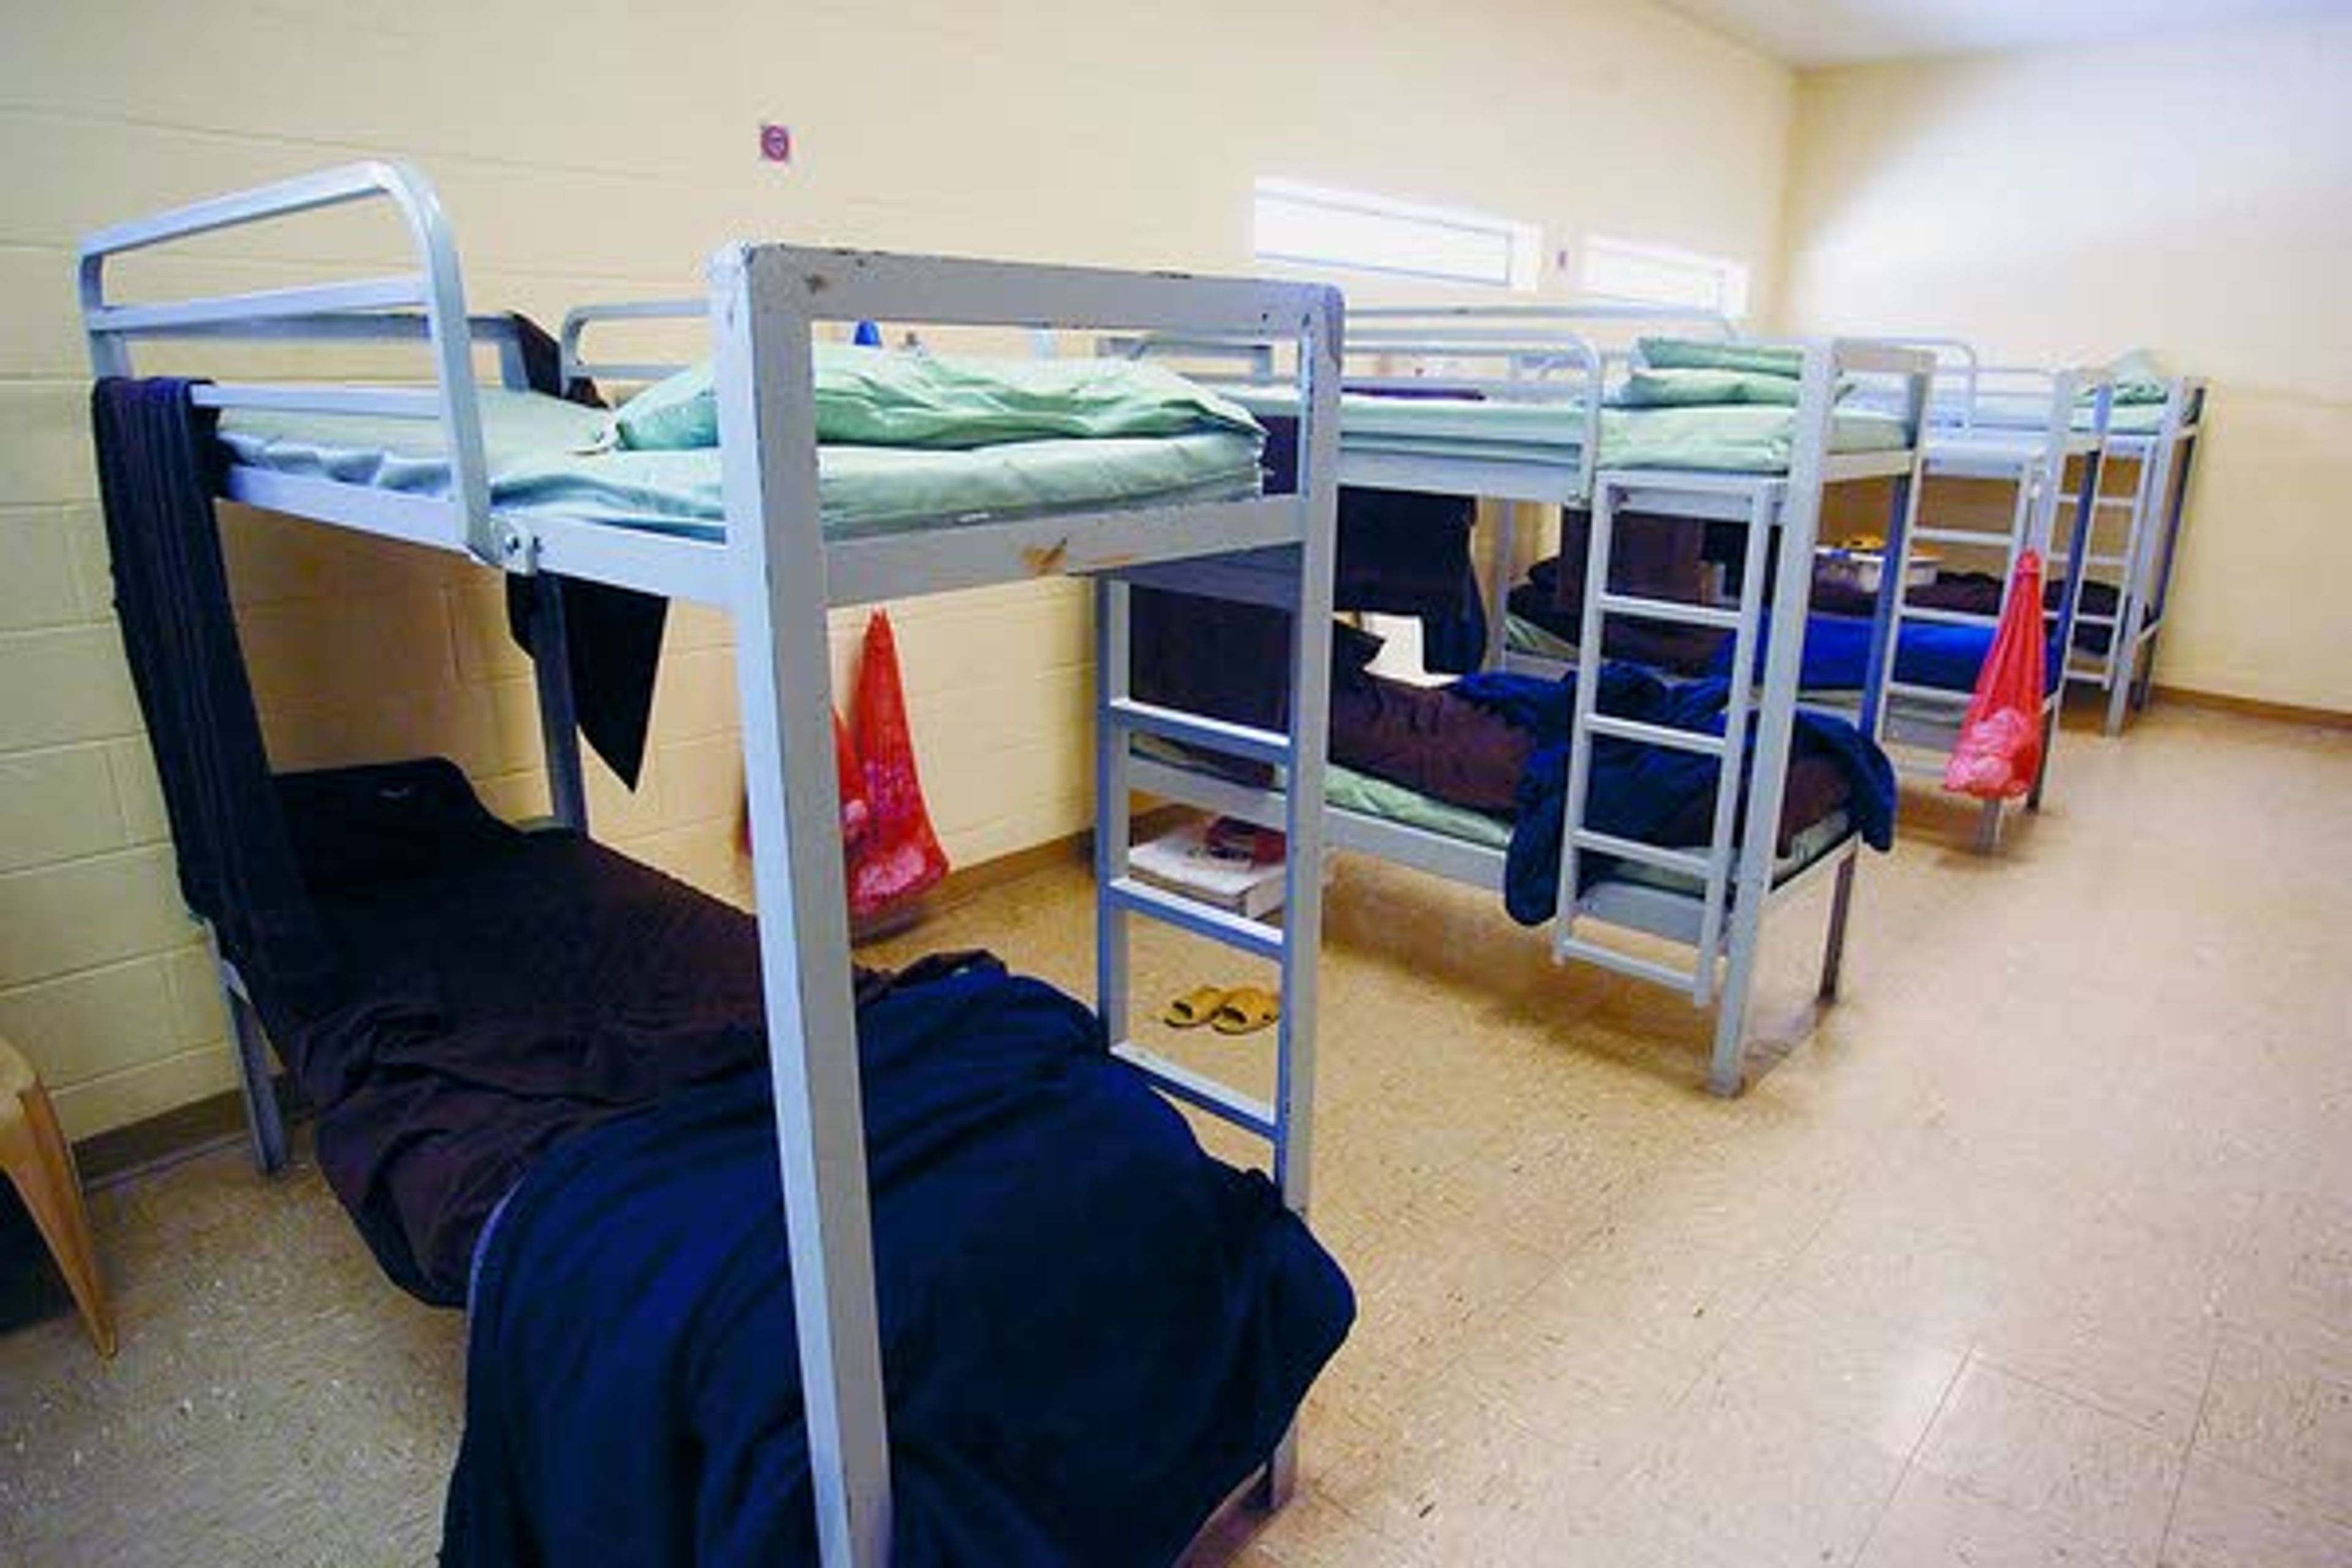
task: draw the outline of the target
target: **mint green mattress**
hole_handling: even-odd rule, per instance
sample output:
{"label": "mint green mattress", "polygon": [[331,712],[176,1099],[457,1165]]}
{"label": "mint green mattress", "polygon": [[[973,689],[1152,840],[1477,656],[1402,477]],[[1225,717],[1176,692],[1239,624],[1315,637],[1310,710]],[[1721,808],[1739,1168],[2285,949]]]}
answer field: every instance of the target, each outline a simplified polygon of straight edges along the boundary
{"label": "mint green mattress", "polygon": [[[1107,506],[1239,497],[1257,492],[1259,440],[1236,430],[1208,430],[1173,436],[1043,439],[954,450],[830,445],[819,448],[821,512],[827,532],[844,536]],[[493,508],[509,514],[530,514],[713,540],[724,537],[724,502],[718,448],[599,450],[613,416],[538,394],[484,388],[480,396]],[[224,418],[218,437],[238,465],[411,494],[446,497],[449,477],[436,426],[418,420],[238,410]]]}
{"label": "mint green mattress", "polygon": [[[1342,451],[1448,458],[1572,464],[1579,462],[1587,430],[1584,410],[1575,404],[1349,395],[1340,399]],[[1762,474],[1784,473],[1790,461],[1796,419],[1793,408],[1776,405],[1741,404],[1647,407],[1604,407],[1601,417],[1601,463],[1611,468],[1656,468]],[[1841,455],[1902,449],[1906,440],[1902,419],[1881,410],[1841,409],[1833,420],[1832,446]],[[1296,396],[1284,388],[1221,388],[1260,417],[1295,415]]]}
{"label": "mint green mattress", "polygon": [[[1978,399],[1972,414],[1978,428],[2041,431],[2046,429],[2051,411],[2048,400],[2020,396],[1988,396]],[[2165,415],[2165,403],[2116,403],[2111,409],[2108,427],[2110,435],[2153,436],[2161,432]],[[2095,427],[2095,409],[2077,409],[2072,421],[2074,430],[2087,432]]]}
{"label": "mint green mattress", "polygon": [[[1403,824],[1499,852],[1507,850],[1512,835],[1511,824],[1427,796],[1390,782],[1330,763],[1326,769],[1326,799],[1328,806]],[[1852,834],[1848,815],[1841,808],[1793,836],[1789,851],[1774,868],[1775,884],[1798,874],[1843,844]],[[1674,870],[1634,861],[1619,861],[1607,879],[1645,885],[1693,896],[1704,895],[1704,883]]]}

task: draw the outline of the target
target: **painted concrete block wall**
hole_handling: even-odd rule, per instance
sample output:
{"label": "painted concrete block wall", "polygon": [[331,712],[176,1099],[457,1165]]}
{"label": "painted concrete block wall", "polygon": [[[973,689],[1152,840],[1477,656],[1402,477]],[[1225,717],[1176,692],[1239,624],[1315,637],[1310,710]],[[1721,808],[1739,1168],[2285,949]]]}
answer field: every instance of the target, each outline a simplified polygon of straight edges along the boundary
{"label": "painted concrete block wall", "polygon": [[2173,685],[2287,704],[2352,712],[2352,620],[2341,609],[2352,558],[2352,18],[2339,15],[2106,47],[1834,70],[1802,77],[1789,188],[1783,319],[1792,330],[1929,332],[1967,337],[2009,363],[2091,361],[2144,345],[2175,366],[2212,377],[2210,428],[2201,451],[2158,679]]}
{"label": "painted concrete block wall", "polygon": [[[174,893],[162,821],[107,604],[68,247],[82,231],[156,207],[366,154],[413,157],[432,174],[457,227],[474,303],[554,319],[581,300],[693,291],[713,247],[744,236],[1108,265],[1245,269],[1252,177],[1276,173],[1540,221],[1554,246],[1594,229],[1751,258],[1769,289],[1791,83],[1788,71],[1642,0],[1478,0],[1436,8],[1009,0],[980,8],[942,0],[735,0],[670,10],[608,1],[380,6],[93,0],[11,6],[0,55],[0,150],[11,173],[0,227],[0,1018],[49,1075],[73,1132],[83,1136],[228,1085],[222,1025]],[[461,566],[246,515],[230,523],[242,613],[273,747],[289,765],[431,750],[457,755],[501,810],[542,805],[527,672],[500,633],[496,584]],[[1072,832],[1086,821],[1088,634],[1084,590],[1058,582],[927,600],[895,611],[919,756],[942,837],[970,864]],[[605,836],[722,892],[740,887],[731,843],[740,779],[727,625],[682,611],[671,633],[648,785],[634,798],[600,778],[593,801]],[[196,245],[125,272],[158,294],[372,274],[400,258],[388,222],[341,216]],[[756,157],[761,120],[791,123],[799,156],[785,169]],[[846,674],[862,616],[835,625],[836,669]]]}

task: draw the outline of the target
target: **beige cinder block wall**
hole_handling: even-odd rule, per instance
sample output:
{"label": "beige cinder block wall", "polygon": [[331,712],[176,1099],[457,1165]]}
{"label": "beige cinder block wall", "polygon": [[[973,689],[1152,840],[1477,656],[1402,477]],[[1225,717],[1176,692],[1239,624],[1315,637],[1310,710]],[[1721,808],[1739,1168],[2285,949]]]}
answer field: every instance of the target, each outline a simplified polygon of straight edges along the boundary
{"label": "beige cinder block wall", "polygon": [[2139,345],[2213,380],[2210,429],[2202,447],[2158,679],[2171,685],[2288,704],[2352,712],[2352,624],[2341,595],[2352,567],[2352,17],[2340,15],[2103,47],[1834,70],[1801,77],[1786,219],[1783,319],[1793,330],[1927,332],[1962,336],[2010,363],[2102,359]]}
{"label": "beige cinder block wall", "polygon": [[[1444,8],[1251,4],[909,3],[406,5],[396,7],[7,0],[0,72],[0,148],[11,174],[0,229],[0,1022],[45,1068],[79,1136],[226,1088],[231,1068],[195,934],[178,910],[161,814],[112,626],[87,440],[69,247],[81,231],[163,205],[365,154],[414,157],[435,177],[457,228],[476,308],[520,308],[549,322],[579,300],[692,290],[714,246],[744,236],[1100,264],[1243,269],[1252,177],[1263,171],[1539,220],[1555,247],[1593,229],[1774,262],[1790,82],[1787,71],[1641,0],[1472,0]],[[544,800],[527,669],[499,633],[497,583],[466,566],[247,514],[229,522],[244,626],[275,753],[288,764],[440,750],[458,758],[499,807],[521,812]],[[1083,593],[1052,583],[925,600],[897,612],[920,763],[950,852],[967,864],[1071,833],[1086,820],[1087,637]],[[648,787],[633,800],[600,778],[593,800],[604,836],[710,887],[730,888],[739,763],[726,623],[683,612],[673,629]],[[398,255],[389,224],[334,220],[203,245],[142,273],[157,291],[257,286],[381,270]],[[762,119],[793,127],[799,159],[782,170],[755,157]],[[859,620],[844,616],[835,637],[844,664]]]}

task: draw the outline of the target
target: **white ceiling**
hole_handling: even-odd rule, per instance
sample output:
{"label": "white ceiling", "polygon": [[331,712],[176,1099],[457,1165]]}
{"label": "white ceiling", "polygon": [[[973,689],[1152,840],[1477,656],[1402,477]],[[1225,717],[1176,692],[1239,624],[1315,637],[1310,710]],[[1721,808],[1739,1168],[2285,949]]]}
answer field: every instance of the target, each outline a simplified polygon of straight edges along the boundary
{"label": "white ceiling", "polygon": [[1675,9],[1798,67],[1827,66],[1915,56],[2001,50],[2124,38],[2156,32],[2172,32],[2287,15],[2352,15],[2352,0],[1664,0]]}

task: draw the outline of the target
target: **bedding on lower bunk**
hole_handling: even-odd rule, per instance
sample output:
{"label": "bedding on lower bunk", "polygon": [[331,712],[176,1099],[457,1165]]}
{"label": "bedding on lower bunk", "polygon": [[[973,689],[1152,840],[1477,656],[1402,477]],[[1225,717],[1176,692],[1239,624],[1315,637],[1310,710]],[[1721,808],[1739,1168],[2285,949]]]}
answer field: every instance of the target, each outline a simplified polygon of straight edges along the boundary
{"label": "bedding on lower bunk", "polygon": [[[811,1562],[815,1558],[754,923],[742,912],[569,833],[522,833],[488,816],[451,764],[421,762],[281,780],[293,846],[350,987],[331,1006],[294,1015],[272,1006],[273,1036],[316,1107],[319,1160],[391,1276],[432,1301],[459,1301],[486,1224],[471,1315],[466,1445],[451,1490],[445,1563]],[[1111,1056],[1088,1009],[978,954],[859,976],[859,1037],[902,1563],[1164,1563],[1271,1447],[1353,1316],[1346,1280],[1262,1177],[1213,1162],[1142,1079]]]}
{"label": "bedding on lower bunk", "polygon": [[[1815,692],[1859,692],[1866,683],[1874,596],[1832,572],[1818,571],[1811,587],[1812,608],[1799,677],[1801,689]],[[1514,650],[1571,663],[1579,657],[1574,639],[1581,631],[1581,573],[1563,573],[1562,561],[1581,558],[1580,514],[1569,513],[1567,553],[1538,561],[1509,593],[1506,644]],[[1901,683],[1965,693],[1972,690],[1993,637],[1992,626],[1911,619],[1899,628],[1894,678]],[[1730,633],[1614,617],[1610,627],[1607,654],[1687,674],[1718,677],[1730,673]],[[1612,584],[1620,592],[1689,601],[1698,598],[1703,568],[1698,542],[1701,524],[1689,524],[1687,560],[1645,571],[1638,553]],[[1909,590],[1906,602],[1916,607],[1997,616],[2002,594],[2000,579],[1982,573],[1945,573],[1937,583]],[[2085,652],[2105,652],[2120,600],[2115,585],[2095,579],[2084,583],[2074,645]],[[1646,521],[1628,536],[1628,543],[1674,538],[1677,525]],[[2045,606],[2053,611],[2063,605],[2068,584],[2060,579],[2045,590]]]}
{"label": "bedding on lower bunk", "polygon": [[[1505,673],[1477,674],[1439,689],[1389,680],[1370,672],[1380,639],[1341,625],[1336,626],[1326,805],[1398,820],[1487,847],[1506,849],[1506,907],[1525,924],[1548,920],[1555,904],[1576,672],[1553,680]],[[1891,845],[1895,786],[1892,767],[1875,746],[1842,718],[1800,710],[1775,842],[1792,870],[1856,832],[1882,850]],[[1607,737],[1594,746],[1587,822],[1600,831],[1669,848],[1711,843],[1718,762],[1685,751]],[[1601,672],[1600,710],[1695,732],[1721,733],[1730,689],[1721,680],[1671,683],[1644,668],[1610,663]],[[1586,883],[1618,876],[1654,881],[1612,857],[1586,858]],[[1808,834],[1834,817],[1840,826],[1827,834]],[[1207,765],[1204,759],[1178,753],[1180,763]]]}
{"label": "bedding on lower bunk", "polygon": [[[1164,1564],[1273,1447],[1353,1315],[1347,1284],[1264,1179],[1210,1160],[1174,1110],[1106,1050],[1093,1015],[1052,989],[984,963],[888,994],[862,1010],[860,1026],[882,1348],[892,1450],[896,1563]],[[770,1097],[763,1076],[750,1074],[682,1095],[571,1142],[535,1167],[490,1233],[473,1306],[466,1438],[449,1498],[445,1563],[814,1563],[813,1512]]]}

